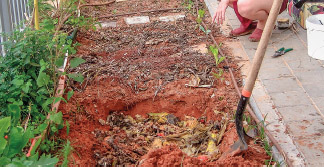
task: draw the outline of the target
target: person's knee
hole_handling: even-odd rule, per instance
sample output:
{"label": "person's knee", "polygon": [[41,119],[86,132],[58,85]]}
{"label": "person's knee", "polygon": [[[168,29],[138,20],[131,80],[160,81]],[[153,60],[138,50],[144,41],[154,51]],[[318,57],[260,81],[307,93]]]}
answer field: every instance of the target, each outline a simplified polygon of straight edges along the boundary
{"label": "person's knee", "polygon": [[246,18],[249,18],[255,14],[255,9],[254,11],[255,6],[252,2],[251,0],[239,0],[237,3],[238,9],[238,13],[239,11],[240,15]]}

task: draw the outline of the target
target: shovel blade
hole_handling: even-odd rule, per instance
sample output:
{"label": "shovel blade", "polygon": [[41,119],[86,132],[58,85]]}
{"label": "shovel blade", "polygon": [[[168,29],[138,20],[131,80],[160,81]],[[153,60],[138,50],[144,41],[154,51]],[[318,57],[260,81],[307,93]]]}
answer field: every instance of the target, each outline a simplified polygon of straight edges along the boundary
{"label": "shovel blade", "polygon": [[239,102],[235,116],[235,121],[236,129],[239,139],[238,141],[239,147],[242,151],[248,149],[248,147],[247,143],[245,139],[245,134],[246,134],[243,127],[243,117],[244,111],[247,105],[249,98],[242,95]]}

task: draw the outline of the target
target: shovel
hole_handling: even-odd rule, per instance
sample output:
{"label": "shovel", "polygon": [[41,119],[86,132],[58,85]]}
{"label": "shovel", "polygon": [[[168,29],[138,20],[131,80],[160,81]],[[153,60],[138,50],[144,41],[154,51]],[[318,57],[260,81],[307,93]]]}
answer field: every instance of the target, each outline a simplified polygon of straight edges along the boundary
{"label": "shovel", "polygon": [[283,0],[275,0],[271,8],[267,21],[255,54],[252,64],[252,68],[251,68],[242,92],[241,97],[237,109],[235,117],[235,123],[238,136],[239,140],[232,145],[229,151],[225,152],[222,156],[234,155],[240,153],[240,152],[248,149],[248,145],[246,141],[248,138],[243,128],[243,114],[253,90],[254,85],[263,59],[267,48],[268,43],[272,33],[273,27],[275,26],[275,22],[279,13],[279,11],[282,5]]}

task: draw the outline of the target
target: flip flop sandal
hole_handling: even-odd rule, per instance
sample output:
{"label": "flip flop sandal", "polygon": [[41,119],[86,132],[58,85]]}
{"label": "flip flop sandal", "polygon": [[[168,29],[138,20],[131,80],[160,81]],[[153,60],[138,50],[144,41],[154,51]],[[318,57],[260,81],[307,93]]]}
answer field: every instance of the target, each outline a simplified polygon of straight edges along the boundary
{"label": "flip flop sandal", "polygon": [[250,40],[248,41],[255,42],[259,42],[261,38],[263,32],[264,31],[258,28],[256,28],[253,32],[248,39]]}

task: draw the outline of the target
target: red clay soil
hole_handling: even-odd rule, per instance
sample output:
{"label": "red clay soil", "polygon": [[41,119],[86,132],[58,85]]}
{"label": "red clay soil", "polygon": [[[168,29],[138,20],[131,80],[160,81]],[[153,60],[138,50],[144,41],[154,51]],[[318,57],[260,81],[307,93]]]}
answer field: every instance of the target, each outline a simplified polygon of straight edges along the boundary
{"label": "red clay soil", "polygon": [[[96,17],[112,15],[127,13],[143,11],[152,10],[162,9],[171,8],[181,8],[185,7],[183,6],[181,1],[171,0],[162,0],[158,1],[150,0],[132,0],[131,3],[127,2],[114,3],[110,5],[91,7],[83,7],[82,9],[82,13],[86,13],[84,14],[91,17]],[[101,2],[97,0],[87,0],[87,3],[92,4],[100,3]],[[108,2],[106,1],[100,1],[102,2]]]}
{"label": "red clay soil", "polygon": [[[145,92],[140,95],[136,95],[126,89],[121,87],[106,79],[105,79],[87,87],[85,91],[81,93],[77,92],[68,104],[62,104],[61,109],[64,113],[64,119],[69,121],[70,125],[70,133],[67,137],[72,143],[73,147],[75,148],[74,157],[76,164],[81,165],[96,165],[98,159],[107,152],[112,149],[109,145],[105,143],[104,137],[108,136],[110,129],[108,125],[104,126],[99,123],[99,119],[105,120],[109,114],[109,111],[121,111],[134,117],[137,113],[146,117],[146,113],[155,112],[166,112],[171,113],[183,119],[184,115],[200,117],[206,112],[207,119],[218,120],[219,116],[215,115],[213,110],[217,110],[227,112],[232,112],[237,100],[234,90],[226,89],[228,87],[218,85],[216,93],[214,89],[193,89],[184,87],[185,80],[182,82],[168,84],[164,90],[158,96],[154,102],[152,99],[154,93]],[[163,148],[156,150],[151,150],[148,154],[143,157],[144,161],[143,166],[159,165],[178,164],[189,165],[193,164],[200,165],[206,164],[231,165],[262,165],[266,159],[269,159],[264,150],[258,145],[251,143],[248,150],[234,157],[230,157],[225,160],[206,163],[196,158],[186,156],[182,162],[184,154],[176,146]],[[219,146],[220,152],[225,152],[237,139],[234,123],[230,123],[222,141]],[[61,136],[66,139],[65,130],[61,130]],[[215,93],[215,98],[210,98],[213,93]],[[220,101],[218,97],[225,97]]]}
{"label": "red clay soil", "polygon": [[[85,59],[86,63],[70,71],[82,73],[86,79],[81,85],[70,80],[68,89],[73,89],[75,93],[68,103],[60,106],[59,110],[63,112],[64,117],[70,124],[70,132],[68,136],[65,129],[61,130],[60,137],[70,140],[74,148],[72,165],[89,166],[102,165],[102,159],[106,158],[109,167],[116,162],[122,163],[117,156],[129,157],[127,165],[155,166],[206,165],[232,165],[236,166],[247,165],[265,165],[265,160],[269,159],[261,145],[250,143],[249,149],[237,155],[224,159],[205,162],[195,157],[186,156],[177,146],[166,146],[160,149],[152,149],[148,151],[139,151],[141,140],[134,143],[121,143],[126,137],[123,129],[112,128],[108,125],[103,123],[112,112],[120,112],[133,117],[140,115],[146,118],[148,113],[159,113],[164,112],[171,113],[182,120],[186,116],[192,116],[198,118],[203,116],[207,118],[207,122],[220,122],[222,118],[220,114],[216,115],[215,110],[233,116],[238,100],[227,66],[223,63],[216,67],[214,58],[211,54],[195,50],[197,45],[209,47],[212,43],[206,34],[199,30],[194,17],[186,13],[186,18],[175,23],[164,23],[156,21],[144,25],[128,26],[122,24],[115,28],[108,28],[95,31],[81,31],[77,37],[77,42],[81,43],[75,56]],[[234,123],[230,121],[219,147],[221,153],[225,152],[237,139]],[[117,136],[116,146],[123,148],[124,152],[117,155],[110,154],[115,148],[107,142],[107,136]],[[233,70],[240,85],[240,70],[229,55],[230,66]],[[197,80],[197,76],[200,82],[194,86],[205,85],[210,85],[210,88],[195,88],[188,86]],[[223,42],[228,39],[221,36],[216,28],[211,33]],[[217,72],[220,68],[224,71],[221,79],[213,78],[213,72]],[[174,7],[182,2],[171,0],[165,2],[172,4],[168,7]],[[100,14],[100,10],[90,10],[89,15],[95,13]],[[152,0],[146,2],[148,6],[154,4]],[[126,12],[125,7],[119,9]],[[134,163],[134,157],[138,157]]]}

